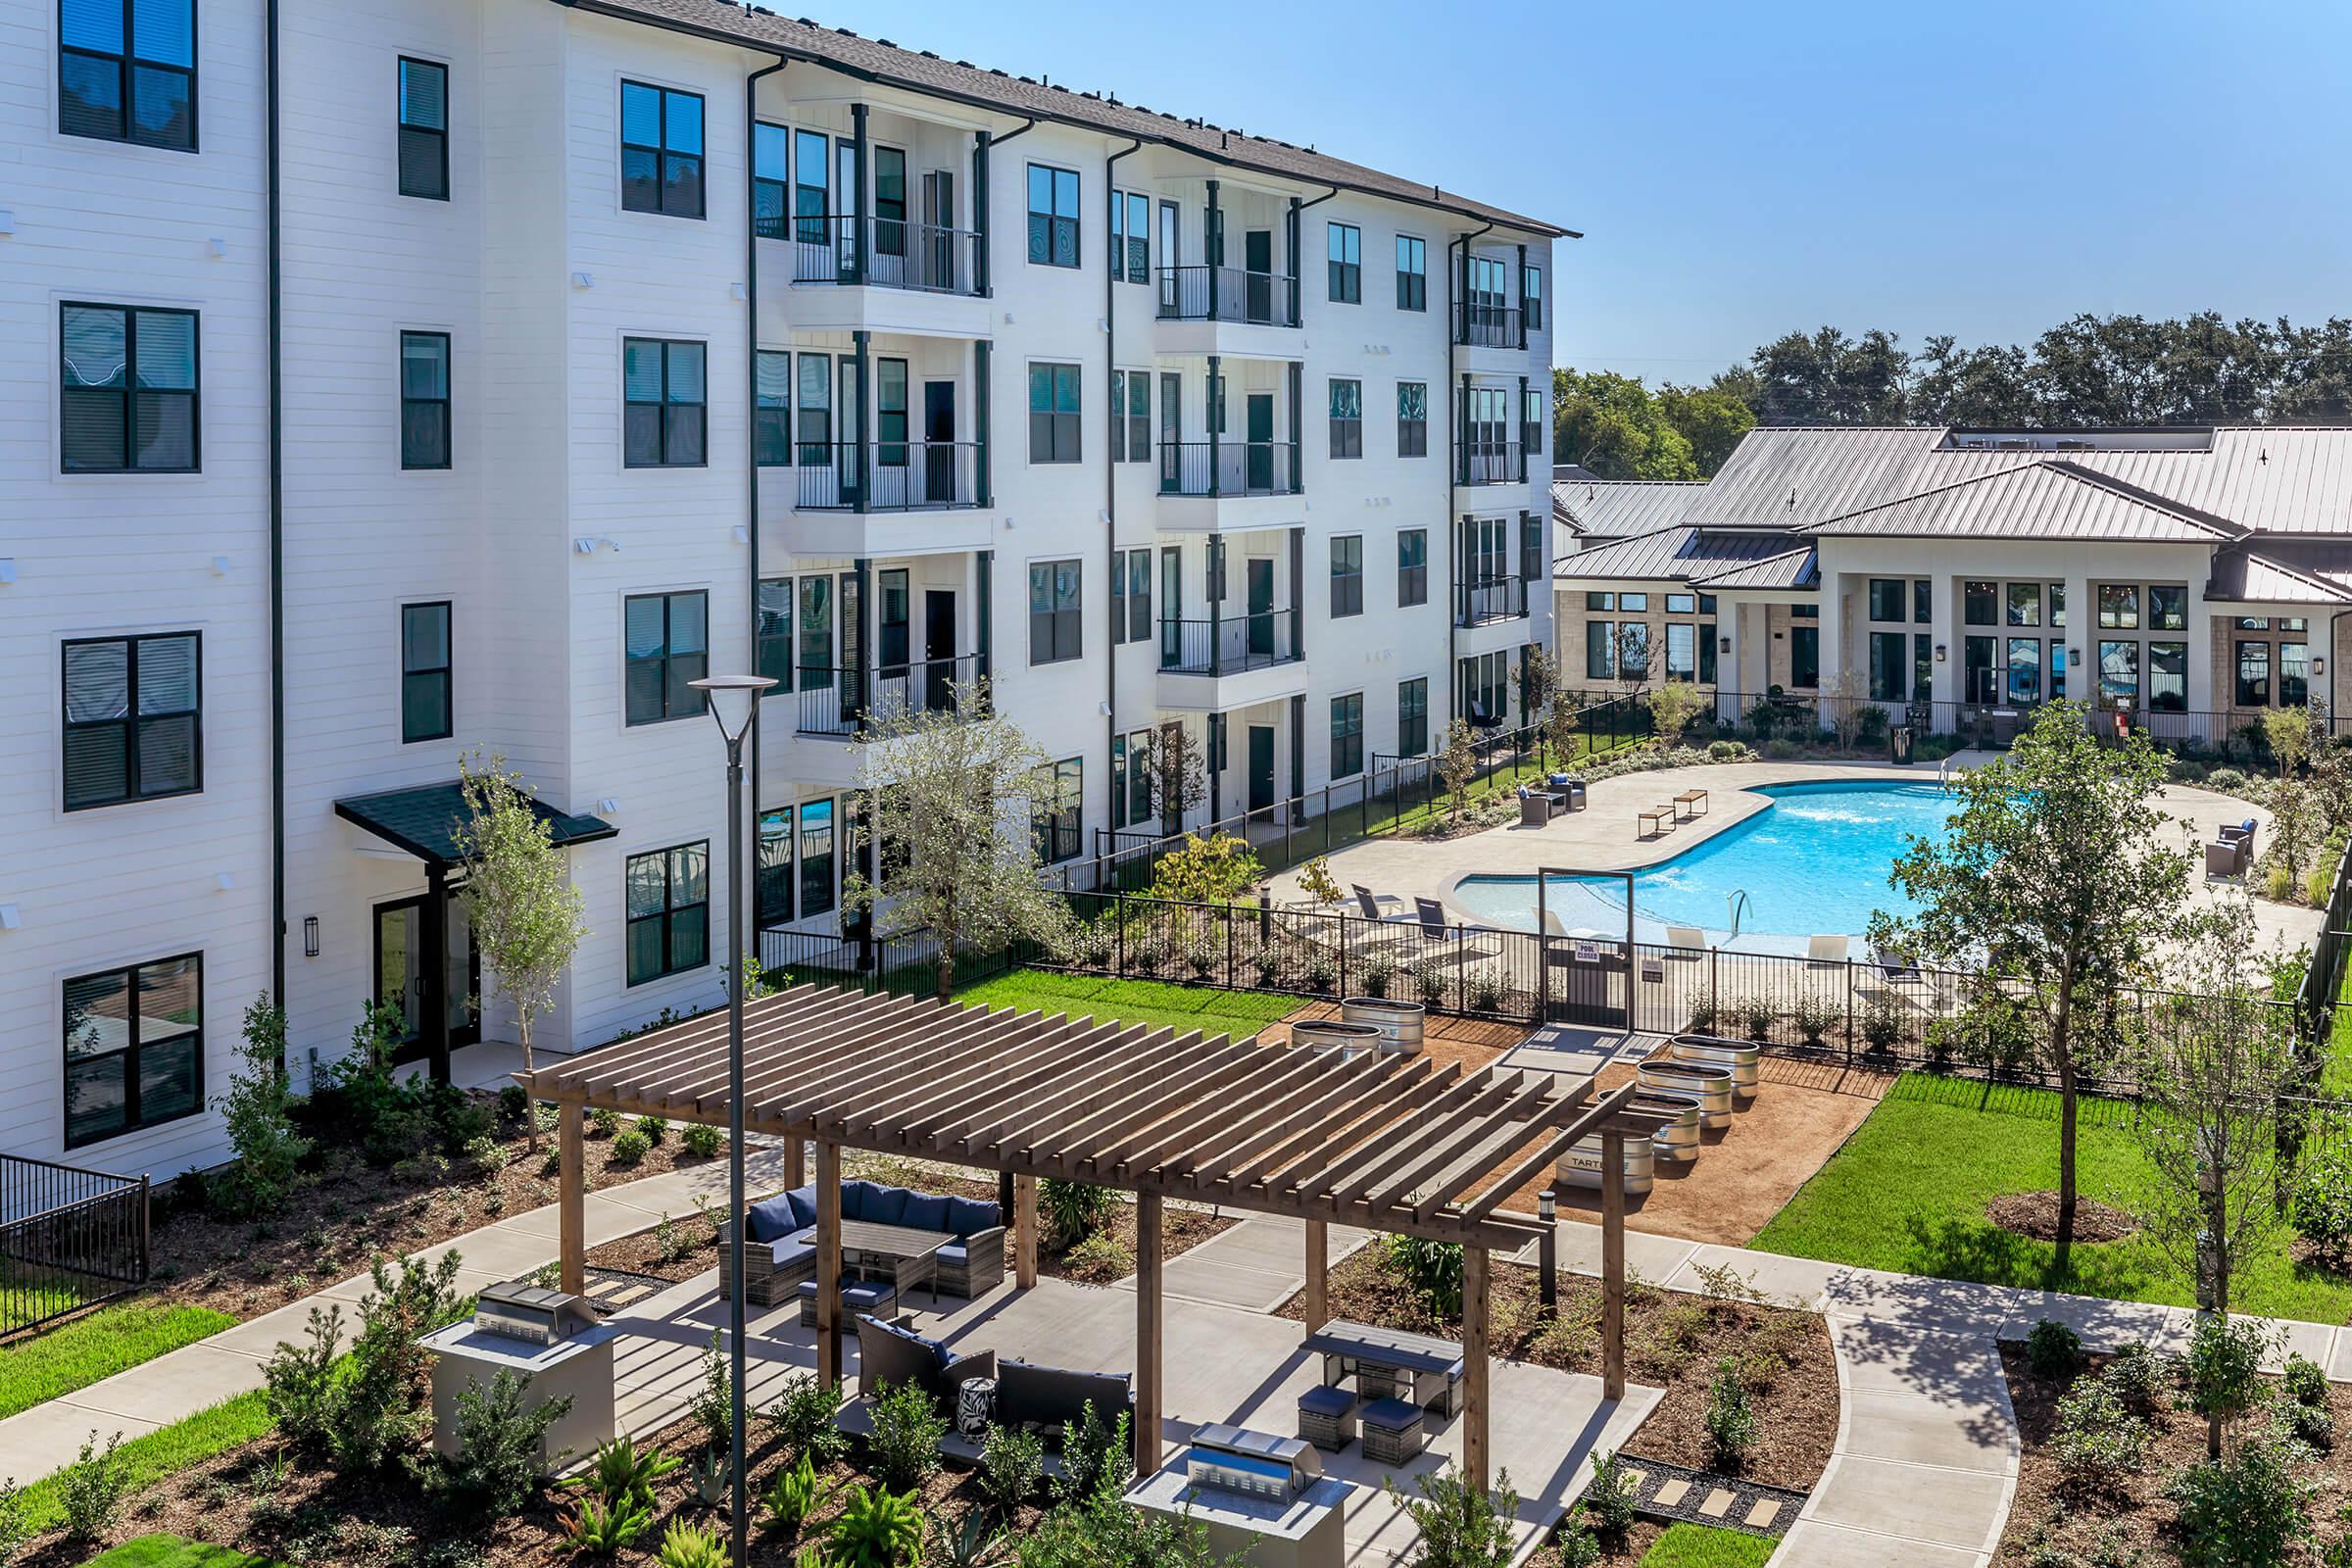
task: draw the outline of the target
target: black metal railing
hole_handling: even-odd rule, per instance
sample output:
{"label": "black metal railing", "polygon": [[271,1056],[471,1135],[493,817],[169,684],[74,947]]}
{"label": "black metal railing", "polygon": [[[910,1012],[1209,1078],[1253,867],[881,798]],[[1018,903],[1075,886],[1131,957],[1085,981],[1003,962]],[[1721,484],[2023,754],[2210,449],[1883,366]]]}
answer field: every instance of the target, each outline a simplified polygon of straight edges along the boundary
{"label": "black metal railing", "polygon": [[[1811,690],[1748,693],[1718,687],[1712,707],[1717,725],[1761,735],[1831,741],[1842,739],[1884,751],[1887,725],[1907,723],[1918,737],[1940,737],[1974,749],[2003,750],[2034,723],[2041,701],[1918,701],[1820,694]],[[2082,711],[2085,728],[2106,739],[2133,732],[2187,760],[2249,767],[2276,766],[2258,710],[2193,710],[2095,704]],[[2313,710],[2314,738],[2340,739],[2352,734],[2352,720]]]}
{"label": "black metal railing", "polygon": [[1300,614],[1296,607],[1202,619],[1162,618],[1159,622],[1159,668],[1162,672],[1193,675],[1227,675],[1298,662],[1303,658]]}
{"label": "black metal railing", "polygon": [[978,294],[980,237],[976,232],[904,219],[770,215],[758,220],[759,235],[791,245],[793,283],[859,285],[974,296]]}
{"label": "black metal railing", "polygon": [[1220,498],[1297,494],[1300,492],[1298,445],[1290,442],[1222,440],[1215,442],[1159,442],[1159,488],[1162,495]]}
{"label": "black metal railing", "polygon": [[978,505],[981,448],[977,442],[908,440],[857,443],[793,443],[795,507],[802,510],[894,512],[970,508]]}
{"label": "black metal railing", "polygon": [[1158,316],[1160,319],[1212,320],[1294,327],[1300,325],[1298,281],[1287,275],[1224,266],[1195,265],[1158,268]]}
{"label": "black metal railing", "polygon": [[804,664],[795,668],[796,734],[849,740],[866,733],[877,721],[895,713],[919,710],[954,711],[956,688],[970,686],[989,674],[987,662],[976,654],[862,666]]}
{"label": "black metal railing", "polygon": [[1472,301],[1456,304],[1454,312],[1455,342],[1460,345],[1508,348],[1526,348],[1524,312],[1519,307]]}
{"label": "black metal railing", "polygon": [[1527,480],[1523,446],[1517,440],[1495,437],[1474,437],[1456,444],[1456,482],[1465,486],[1523,483]]}
{"label": "black metal railing", "polygon": [[21,1334],[91,1305],[125,1295],[149,1280],[149,1188],[146,1178],[130,1178],[21,1156],[0,1154],[0,1339]]}
{"label": "black metal railing", "polygon": [[1528,612],[1528,586],[1525,578],[1515,575],[1476,577],[1459,585],[1457,592],[1457,626],[1472,627],[1498,621],[1525,617]]}

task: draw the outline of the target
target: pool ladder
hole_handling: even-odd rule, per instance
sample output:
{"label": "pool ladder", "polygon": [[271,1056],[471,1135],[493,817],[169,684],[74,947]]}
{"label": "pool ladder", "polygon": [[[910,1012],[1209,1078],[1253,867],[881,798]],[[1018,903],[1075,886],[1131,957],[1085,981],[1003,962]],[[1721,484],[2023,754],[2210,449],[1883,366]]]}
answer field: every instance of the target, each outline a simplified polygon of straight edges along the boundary
{"label": "pool ladder", "polygon": [[1740,934],[1743,916],[1752,910],[1748,893],[1743,889],[1738,889],[1726,895],[1731,923],[1730,932],[1726,939],[1726,946],[1737,940]]}

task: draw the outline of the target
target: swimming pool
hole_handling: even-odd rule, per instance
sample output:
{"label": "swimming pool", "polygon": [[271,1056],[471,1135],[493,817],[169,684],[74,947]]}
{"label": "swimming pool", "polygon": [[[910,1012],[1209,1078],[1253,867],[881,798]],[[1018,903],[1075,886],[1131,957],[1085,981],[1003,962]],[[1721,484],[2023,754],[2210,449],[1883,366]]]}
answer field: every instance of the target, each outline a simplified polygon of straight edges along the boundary
{"label": "swimming pool", "polygon": [[[1888,883],[1888,873],[1910,836],[1938,834],[1958,804],[1937,784],[1833,780],[1752,788],[1772,803],[1766,808],[1679,855],[1634,873],[1637,939],[1663,942],[1667,925],[1699,927],[1718,945],[1731,937],[1733,895],[1745,893],[1737,946],[1763,951],[1801,951],[1805,937],[1816,934],[1863,935],[1873,909],[1908,914],[1916,906]],[[1569,931],[1604,934],[1624,931],[1623,880],[1615,877],[1546,878],[1545,903]],[[1455,883],[1451,903],[1482,923],[1531,930],[1536,927],[1536,876],[1472,875]]]}

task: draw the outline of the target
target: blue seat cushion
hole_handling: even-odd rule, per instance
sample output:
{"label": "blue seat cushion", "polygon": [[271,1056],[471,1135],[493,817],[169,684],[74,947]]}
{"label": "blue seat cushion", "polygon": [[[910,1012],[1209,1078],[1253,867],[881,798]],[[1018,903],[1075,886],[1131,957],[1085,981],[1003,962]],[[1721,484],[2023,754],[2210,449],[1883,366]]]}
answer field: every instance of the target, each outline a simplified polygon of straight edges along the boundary
{"label": "blue seat cushion", "polygon": [[944,1196],[919,1193],[909,1193],[899,1223],[906,1226],[937,1232],[947,1230],[948,1199]]}
{"label": "blue seat cushion", "polygon": [[1366,1404],[1360,1414],[1364,1425],[1384,1431],[1398,1432],[1422,1424],[1425,1415],[1421,1407],[1396,1398],[1384,1398]]}
{"label": "blue seat cushion", "polygon": [[747,1217],[746,1239],[755,1243],[773,1242],[801,1228],[794,1216],[789,1196],[779,1196],[749,1206]]}
{"label": "blue seat cushion", "polygon": [[812,1238],[803,1233],[796,1233],[778,1239],[771,1244],[772,1266],[779,1271],[810,1261],[815,1257],[815,1247]]}
{"label": "blue seat cushion", "polygon": [[962,1237],[968,1237],[982,1231],[996,1228],[1000,1223],[1000,1210],[995,1203],[952,1195],[947,1200],[946,1220],[943,1228]]}
{"label": "blue seat cushion", "polygon": [[1326,1386],[1306,1390],[1298,1396],[1297,1406],[1299,1412],[1339,1417],[1344,1416],[1352,1408],[1355,1401],[1354,1396],[1344,1388]]}
{"label": "blue seat cushion", "polygon": [[817,1219],[816,1188],[812,1184],[790,1190],[785,1196],[790,1201],[791,1209],[796,1221],[795,1229],[812,1227]]}
{"label": "blue seat cushion", "polygon": [[896,1302],[896,1287],[889,1282],[871,1281],[847,1284],[842,1289],[841,1298],[845,1308],[855,1311],[867,1311]]}
{"label": "blue seat cushion", "polygon": [[942,1266],[954,1268],[962,1268],[968,1266],[968,1255],[966,1246],[961,1242],[943,1245],[936,1255],[938,1264]]}
{"label": "blue seat cushion", "polygon": [[861,1218],[871,1223],[885,1225],[897,1225],[901,1223],[909,1193],[906,1189],[894,1187],[879,1187],[869,1197]]}
{"label": "blue seat cushion", "polygon": [[872,1217],[868,1210],[873,1195],[880,1190],[875,1183],[865,1180],[853,1180],[841,1184],[842,1213],[844,1218],[867,1220]]}

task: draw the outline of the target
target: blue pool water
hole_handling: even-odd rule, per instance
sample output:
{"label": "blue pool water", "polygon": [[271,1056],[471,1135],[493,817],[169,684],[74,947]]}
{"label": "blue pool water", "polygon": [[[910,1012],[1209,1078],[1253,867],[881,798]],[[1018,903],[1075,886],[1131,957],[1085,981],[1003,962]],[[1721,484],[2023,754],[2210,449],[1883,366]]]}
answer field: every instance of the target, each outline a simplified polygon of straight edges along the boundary
{"label": "blue pool water", "polygon": [[[1937,835],[1958,804],[1936,784],[1829,781],[1754,788],[1772,804],[1742,822],[1658,864],[1634,873],[1638,940],[1663,941],[1665,925],[1699,927],[1720,943],[1731,928],[1730,895],[1744,890],[1748,905],[1740,921],[1740,947],[1790,951],[1811,934],[1862,935],[1873,909],[1911,913],[1915,906],[1888,883],[1889,870],[1910,837]],[[1552,877],[1544,887],[1546,904],[1570,932],[1618,933],[1624,929],[1623,881],[1612,877]],[[1457,882],[1451,901],[1478,921],[1520,929],[1536,928],[1536,876],[1471,876]]]}

